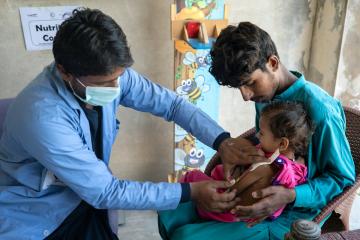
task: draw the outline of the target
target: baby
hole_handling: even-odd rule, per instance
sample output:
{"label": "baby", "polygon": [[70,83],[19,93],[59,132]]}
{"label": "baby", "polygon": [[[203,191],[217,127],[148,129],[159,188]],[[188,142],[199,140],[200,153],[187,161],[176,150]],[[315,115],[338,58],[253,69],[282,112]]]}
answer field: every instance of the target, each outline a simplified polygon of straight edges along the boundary
{"label": "baby", "polygon": [[[262,199],[256,199],[252,197],[252,192],[265,188],[271,185],[281,185],[288,188],[292,188],[306,181],[307,171],[304,160],[307,154],[307,146],[313,131],[313,126],[302,104],[293,102],[273,102],[265,107],[261,113],[259,121],[259,130],[256,135],[259,141],[257,147],[262,149],[269,160],[266,162],[253,164],[250,166],[238,166],[237,171],[236,183],[231,187],[237,189],[237,195],[240,199],[239,205],[251,205]],[[224,180],[223,165],[218,165],[213,170],[210,177],[198,170],[187,172],[180,181],[187,182],[201,181],[211,179],[220,180]],[[198,208],[198,213],[203,219],[216,220],[224,222],[231,222],[236,221],[237,217],[229,212],[225,213],[214,213]],[[271,220],[277,218],[281,213],[285,207],[285,205],[270,216]],[[219,193],[225,189],[218,189]],[[250,223],[253,219],[247,219]]]}

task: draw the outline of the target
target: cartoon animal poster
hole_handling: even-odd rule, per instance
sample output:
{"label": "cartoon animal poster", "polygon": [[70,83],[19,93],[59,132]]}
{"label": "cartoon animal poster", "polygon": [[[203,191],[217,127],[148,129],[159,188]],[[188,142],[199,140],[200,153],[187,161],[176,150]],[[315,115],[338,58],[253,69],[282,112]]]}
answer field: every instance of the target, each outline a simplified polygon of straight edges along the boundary
{"label": "cartoon animal poster", "polygon": [[224,0],[175,0],[176,4],[177,12],[176,19],[223,19],[224,13]]}
{"label": "cartoon animal poster", "polygon": [[[220,88],[213,76],[208,72],[211,60],[210,55],[210,49],[195,49],[189,45],[185,40],[175,40],[175,90],[178,95],[200,108],[216,121],[218,121]],[[204,170],[207,164],[215,152],[212,148],[206,146],[179,126],[175,124],[175,170],[188,170],[197,169]],[[182,0],[177,2],[177,19],[199,19],[203,18],[222,19],[224,14],[224,1],[204,0]]]}

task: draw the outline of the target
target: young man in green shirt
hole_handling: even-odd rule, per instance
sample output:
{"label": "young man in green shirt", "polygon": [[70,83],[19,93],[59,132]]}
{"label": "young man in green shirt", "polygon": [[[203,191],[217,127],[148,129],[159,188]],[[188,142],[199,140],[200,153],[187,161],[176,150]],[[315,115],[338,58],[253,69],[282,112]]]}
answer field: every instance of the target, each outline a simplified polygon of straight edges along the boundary
{"label": "young man in green shirt", "polygon": [[[193,202],[181,204],[176,210],[159,212],[159,227],[161,236],[165,239],[246,239],[283,239],[285,233],[289,231],[291,223],[297,219],[313,219],[328,202],[354,182],[355,176],[355,169],[348,142],[345,135],[345,129],[346,125],[344,113],[340,103],[315,84],[307,81],[301,73],[290,71],[282,64],[274,43],[266,32],[255,25],[248,22],[242,22],[237,27],[229,26],[222,31],[211,51],[212,63],[210,71],[217,80],[219,84],[239,89],[245,101],[254,101],[256,110],[256,126],[258,130],[260,110],[271,101],[296,101],[302,103],[316,127],[308,148],[308,154],[305,160],[308,170],[308,181],[304,184],[297,186],[292,190],[281,186],[271,186],[253,193],[254,197],[262,200],[250,206],[237,206],[230,210],[238,215],[240,222],[228,223],[202,220],[197,216]],[[252,148],[251,143],[245,140],[235,143],[230,137],[225,143],[236,146],[239,150],[245,152]],[[287,207],[280,217],[274,220],[263,220],[285,204]],[[224,165],[225,176],[229,176],[233,166],[243,164],[238,160]],[[241,219],[258,219],[250,228]]]}

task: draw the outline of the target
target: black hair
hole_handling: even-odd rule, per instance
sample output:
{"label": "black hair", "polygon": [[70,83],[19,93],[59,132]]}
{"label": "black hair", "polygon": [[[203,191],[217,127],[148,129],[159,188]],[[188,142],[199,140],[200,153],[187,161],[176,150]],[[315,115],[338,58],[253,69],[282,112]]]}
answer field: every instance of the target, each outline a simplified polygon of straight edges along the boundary
{"label": "black hair", "polygon": [[53,43],[53,53],[56,63],[62,65],[65,71],[77,77],[92,75],[108,75],[114,72],[117,67],[129,67],[133,64],[133,60],[130,51],[125,34],[117,23],[110,17],[106,15],[99,10],[93,10],[85,8],[74,10],[72,16],[65,20],[60,26]]}
{"label": "black hair", "polygon": [[249,75],[258,69],[266,72],[266,64],[270,56],[274,55],[279,58],[276,47],[268,33],[257,26],[249,22],[240,22],[237,27],[231,25],[222,30],[219,36],[213,46],[210,52],[212,62],[209,71],[215,78],[219,84],[235,88],[239,87],[249,80]]}
{"label": "black hair", "polygon": [[289,146],[294,152],[296,156],[306,156],[308,144],[314,130],[314,126],[310,118],[304,108],[302,103],[297,102],[282,101],[278,102],[272,102],[263,109],[260,116],[268,118],[269,127],[275,138],[285,137],[289,139]]}

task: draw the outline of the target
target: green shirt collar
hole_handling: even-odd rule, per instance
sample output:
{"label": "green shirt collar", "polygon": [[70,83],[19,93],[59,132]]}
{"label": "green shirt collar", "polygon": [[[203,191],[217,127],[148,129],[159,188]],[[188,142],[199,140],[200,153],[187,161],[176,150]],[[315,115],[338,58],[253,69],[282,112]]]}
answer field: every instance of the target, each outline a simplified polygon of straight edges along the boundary
{"label": "green shirt collar", "polygon": [[304,86],[306,80],[305,79],[303,75],[303,74],[300,73],[295,71],[290,71],[297,77],[298,77],[297,79],[290,87],[280,94],[274,96],[274,100],[286,100],[290,98],[300,89]]}

